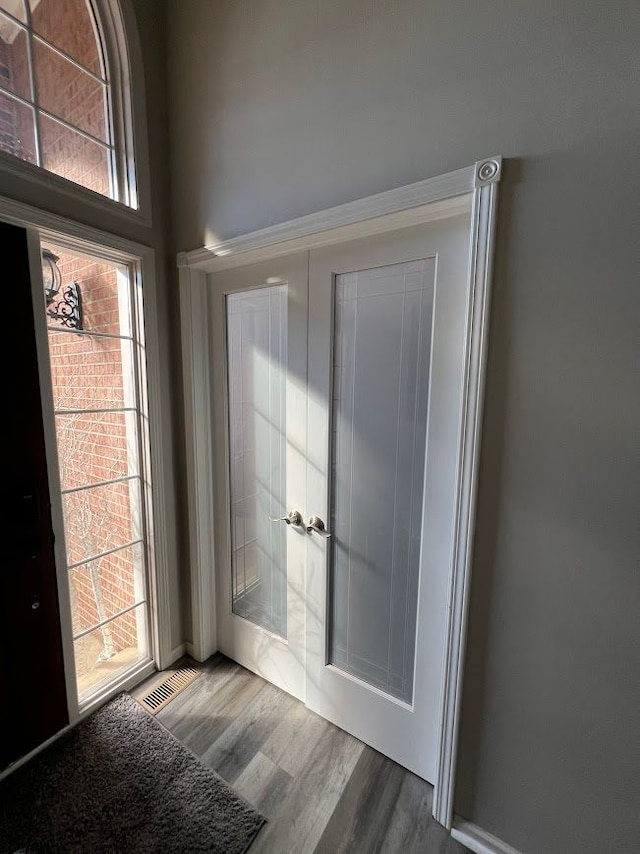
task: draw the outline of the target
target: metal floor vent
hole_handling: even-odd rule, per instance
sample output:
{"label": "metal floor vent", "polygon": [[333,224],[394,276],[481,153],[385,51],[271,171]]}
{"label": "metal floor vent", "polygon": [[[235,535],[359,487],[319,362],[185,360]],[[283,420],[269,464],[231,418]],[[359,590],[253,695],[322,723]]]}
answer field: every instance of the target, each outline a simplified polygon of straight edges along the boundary
{"label": "metal floor vent", "polygon": [[201,671],[189,667],[185,667],[175,671],[159,685],[151,690],[139,700],[143,707],[154,716],[158,712],[180,693],[200,675]]}

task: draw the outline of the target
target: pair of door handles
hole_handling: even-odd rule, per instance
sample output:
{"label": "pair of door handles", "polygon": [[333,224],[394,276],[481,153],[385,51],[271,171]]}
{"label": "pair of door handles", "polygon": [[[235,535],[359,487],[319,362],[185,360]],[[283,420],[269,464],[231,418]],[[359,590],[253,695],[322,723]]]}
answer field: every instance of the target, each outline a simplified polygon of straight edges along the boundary
{"label": "pair of door handles", "polygon": [[291,510],[286,516],[278,517],[270,517],[271,522],[284,522],[288,525],[293,525],[294,527],[306,527],[307,533],[316,533],[322,537],[327,538],[332,536],[326,529],[324,521],[320,517],[316,516],[310,517],[308,524],[304,526],[302,514],[296,510]]}

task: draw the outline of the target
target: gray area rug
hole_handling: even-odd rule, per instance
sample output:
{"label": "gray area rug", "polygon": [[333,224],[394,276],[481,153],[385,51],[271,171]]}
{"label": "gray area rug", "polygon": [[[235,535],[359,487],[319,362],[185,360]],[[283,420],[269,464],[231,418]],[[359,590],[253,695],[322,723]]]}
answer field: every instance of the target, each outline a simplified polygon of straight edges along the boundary
{"label": "gray area rug", "polygon": [[129,696],[123,693],[0,783],[0,850],[1,854],[53,852],[136,854],[140,852],[206,852],[213,854],[243,854],[266,820],[239,796],[213,771],[205,766]]}

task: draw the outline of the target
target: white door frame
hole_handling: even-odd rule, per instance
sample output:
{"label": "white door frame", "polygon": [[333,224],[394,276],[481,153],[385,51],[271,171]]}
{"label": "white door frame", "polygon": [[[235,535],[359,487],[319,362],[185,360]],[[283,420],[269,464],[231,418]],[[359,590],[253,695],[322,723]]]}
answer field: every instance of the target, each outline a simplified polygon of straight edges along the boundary
{"label": "white door frame", "polygon": [[383,193],[179,255],[180,293],[184,390],[192,613],[192,654],[201,661],[216,651],[213,479],[216,475],[212,454],[210,349],[207,302],[207,274],[299,251],[309,250],[447,217],[468,210],[471,196],[471,216],[469,238],[469,296],[464,360],[465,374],[461,405],[456,504],[449,585],[449,606],[441,689],[441,726],[432,815],[449,830],[452,826],[456,760],[461,705],[482,420],[492,264],[496,224],[497,188],[502,168],[501,156],[482,159],[472,166]]}

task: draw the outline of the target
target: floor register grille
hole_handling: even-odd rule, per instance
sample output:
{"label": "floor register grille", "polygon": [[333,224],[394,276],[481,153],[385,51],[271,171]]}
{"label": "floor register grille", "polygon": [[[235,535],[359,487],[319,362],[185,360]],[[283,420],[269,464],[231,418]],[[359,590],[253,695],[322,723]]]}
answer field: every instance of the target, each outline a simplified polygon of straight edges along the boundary
{"label": "floor register grille", "polygon": [[170,676],[143,696],[139,698],[139,702],[150,714],[155,715],[197,678],[200,674],[200,671],[189,667],[185,667],[174,671]]}

